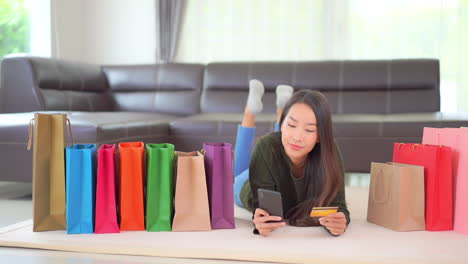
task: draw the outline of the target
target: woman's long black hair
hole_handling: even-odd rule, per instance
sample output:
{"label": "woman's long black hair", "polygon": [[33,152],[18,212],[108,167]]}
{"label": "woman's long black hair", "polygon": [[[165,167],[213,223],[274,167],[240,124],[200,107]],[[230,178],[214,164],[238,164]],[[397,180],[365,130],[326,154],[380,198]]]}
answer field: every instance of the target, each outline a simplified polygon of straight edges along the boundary
{"label": "woman's long black hair", "polygon": [[325,96],[321,93],[317,91],[305,90],[301,90],[293,94],[293,95],[284,107],[283,112],[280,118],[280,126],[282,125],[291,107],[296,104],[300,103],[308,105],[315,113],[317,124],[318,137],[319,141],[308,155],[306,161],[304,176],[307,200],[286,213],[286,217],[288,218],[291,225],[319,225],[316,220],[307,217],[314,206],[329,206],[336,196],[343,184],[343,179],[341,163],[334,137],[330,106]]}

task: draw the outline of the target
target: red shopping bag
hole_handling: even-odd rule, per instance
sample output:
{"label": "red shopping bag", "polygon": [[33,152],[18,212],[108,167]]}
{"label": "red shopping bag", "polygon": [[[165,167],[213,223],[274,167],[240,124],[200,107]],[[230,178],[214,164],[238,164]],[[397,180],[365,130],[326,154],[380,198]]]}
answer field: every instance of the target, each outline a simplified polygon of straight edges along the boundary
{"label": "red shopping bag", "polygon": [[433,145],[419,144],[410,143],[406,144],[402,143],[394,143],[393,162],[422,166],[424,167],[425,183],[425,202],[426,230],[433,231],[438,231],[453,230],[452,173],[452,151],[450,147]]}

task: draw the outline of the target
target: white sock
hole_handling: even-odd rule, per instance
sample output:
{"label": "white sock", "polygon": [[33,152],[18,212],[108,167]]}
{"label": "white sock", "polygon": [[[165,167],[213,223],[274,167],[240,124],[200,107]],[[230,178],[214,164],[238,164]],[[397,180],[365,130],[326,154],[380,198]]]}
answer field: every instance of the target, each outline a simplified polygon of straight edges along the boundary
{"label": "white sock", "polygon": [[263,83],[255,79],[251,79],[249,83],[249,93],[247,101],[247,106],[249,110],[252,114],[257,114],[261,112],[263,108],[262,99],[262,97],[264,93],[264,88]]}
{"label": "white sock", "polygon": [[284,108],[285,105],[290,98],[291,98],[294,91],[293,87],[288,85],[278,85],[276,89],[276,96],[277,96],[276,100],[276,104],[278,108]]}

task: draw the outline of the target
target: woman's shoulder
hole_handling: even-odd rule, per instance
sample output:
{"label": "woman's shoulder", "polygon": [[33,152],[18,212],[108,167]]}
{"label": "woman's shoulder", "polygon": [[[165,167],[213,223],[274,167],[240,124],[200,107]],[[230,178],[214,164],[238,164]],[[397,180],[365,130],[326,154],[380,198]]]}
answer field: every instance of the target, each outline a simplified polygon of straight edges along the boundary
{"label": "woman's shoulder", "polygon": [[281,133],[279,132],[274,132],[267,134],[259,138],[256,144],[257,147],[264,148],[276,148],[281,147]]}
{"label": "woman's shoulder", "polygon": [[274,156],[277,160],[279,157],[280,153],[283,153],[281,139],[281,133],[279,132],[272,132],[261,137],[257,140],[253,155],[255,156],[260,154],[262,156],[266,158],[267,157],[272,157]]}
{"label": "woman's shoulder", "polygon": [[278,131],[264,135],[257,139],[256,144],[252,155],[250,164],[251,174],[253,170],[257,172],[261,171],[263,172],[255,175],[264,175],[262,177],[267,177],[268,174],[272,177],[278,177],[276,176],[272,176],[277,174],[279,171],[271,168],[277,168],[278,164],[281,168],[283,163],[282,152],[281,135]]}

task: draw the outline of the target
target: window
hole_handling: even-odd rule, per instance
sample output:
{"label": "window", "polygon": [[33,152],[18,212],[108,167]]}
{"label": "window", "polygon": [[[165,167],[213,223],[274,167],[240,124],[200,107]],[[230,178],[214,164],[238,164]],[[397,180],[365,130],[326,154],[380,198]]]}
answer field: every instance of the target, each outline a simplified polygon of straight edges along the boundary
{"label": "window", "polygon": [[29,11],[26,7],[24,0],[0,0],[0,58],[9,53],[25,53],[30,51],[30,43]]}
{"label": "window", "polygon": [[51,19],[50,4],[50,0],[0,0],[0,58],[8,54],[15,53],[26,53],[41,56],[51,56],[51,36],[50,23]]}
{"label": "window", "polygon": [[180,35],[176,61],[185,62],[207,63],[213,61],[281,61],[342,60],[416,58],[439,58],[441,67],[441,110],[445,112],[468,111],[468,53],[463,48],[468,46],[468,0],[402,0],[384,1],[362,0],[343,1],[339,0],[228,0],[224,1],[212,0],[189,0]]}
{"label": "window", "polygon": [[320,57],[323,48],[321,40],[323,29],[317,22],[323,19],[322,9],[323,5],[321,1],[299,0],[230,0],[226,1],[212,0],[189,0],[183,20],[176,59],[178,61],[207,63],[213,61],[258,61],[310,59]]}
{"label": "window", "polygon": [[468,55],[462,50],[468,46],[468,23],[467,14],[462,17],[462,13],[468,9],[468,1],[448,0],[414,0],[410,1],[402,0],[385,1],[353,0],[349,8],[349,17],[348,34],[351,36],[347,42],[347,58],[353,59],[394,58],[436,58],[440,59],[441,89],[441,110],[447,112],[468,111],[468,100],[461,100],[468,97],[468,69],[461,65],[468,60]]}

